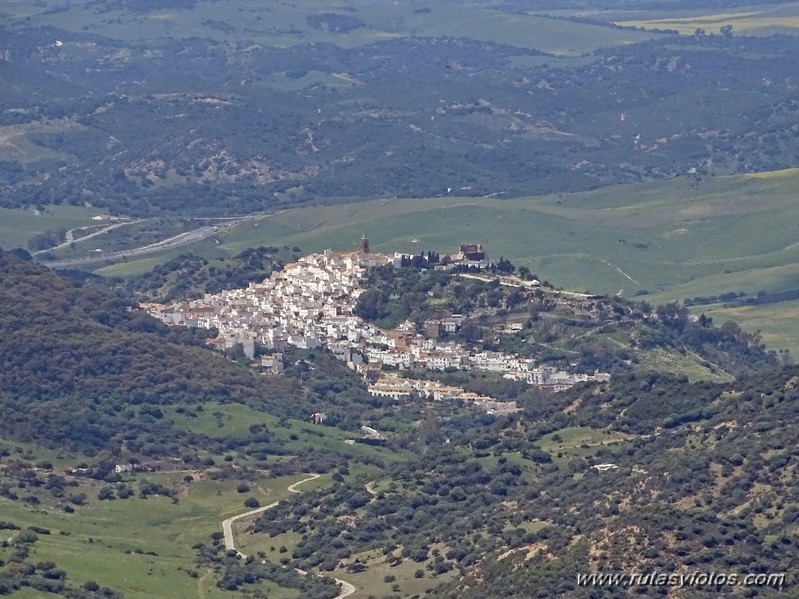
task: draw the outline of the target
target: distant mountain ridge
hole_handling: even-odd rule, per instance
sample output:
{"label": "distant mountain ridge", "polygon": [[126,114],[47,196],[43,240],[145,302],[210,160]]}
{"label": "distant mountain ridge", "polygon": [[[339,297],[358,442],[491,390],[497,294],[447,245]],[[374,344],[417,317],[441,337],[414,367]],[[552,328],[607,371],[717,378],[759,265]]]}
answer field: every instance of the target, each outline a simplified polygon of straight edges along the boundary
{"label": "distant mountain ridge", "polygon": [[[347,16],[365,24],[344,35],[325,21],[311,9],[276,7],[254,24],[232,9],[223,14],[216,2],[179,2],[174,14],[160,14],[152,4],[120,2],[65,7],[65,12],[87,24],[75,32],[54,27],[64,15],[33,14],[30,24],[0,19],[3,30],[0,100],[11,108],[0,116],[0,131],[12,140],[0,150],[0,182],[4,206],[43,205],[58,197],[75,204],[89,203],[128,215],[183,214],[222,215],[341,199],[423,197],[451,194],[510,197],[590,189],[603,185],[694,174],[705,175],[764,171],[797,166],[791,143],[794,120],[791,78],[798,41],[795,36],[670,35],[526,14],[511,6],[500,9],[443,4],[422,14],[400,4],[393,20],[373,5],[352,7]],[[202,35],[183,36],[186,16],[200,17]],[[142,19],[132,6],[145,9],[155,18]],[[486,22],[486,34],[469,23]],[[459,10],[473,19],[453,19]],[[132,26],[144,37],[128,37]]]}

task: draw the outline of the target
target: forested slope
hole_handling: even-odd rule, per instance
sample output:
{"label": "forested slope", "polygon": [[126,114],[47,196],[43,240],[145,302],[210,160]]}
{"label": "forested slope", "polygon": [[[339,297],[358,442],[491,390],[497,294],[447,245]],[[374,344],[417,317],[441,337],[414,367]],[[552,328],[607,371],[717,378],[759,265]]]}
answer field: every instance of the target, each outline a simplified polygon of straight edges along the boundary
{"label": "forested slope", "polygon": [[[10,142],[0,147],[0,206],[11,207],[65,202],[93,205],[129,215],[182,214],[231,215],[321,201],[451,195],[508,197],[592,189],[602,185],[673,177],[770,171],[799,165],[792,138],[796,112],[793,95],[797,36],[759,37],[647,33],[600,24],[524,15],[527,6],[482,11],[474,18],[490,23],[501,13],[503,29],[525,27],[525,36],[495,35],[485,40],[466,23],[445,26],[459,9],[448,6],[418,9],[400,5],[396,25],[413,20],[413,35],[386,31],[387,23],[374,24],[361,44],[351,44],[329,19],[358,20],[369,8],[352,5],[343,13],[306,16],[327,32],[315,44],[316,27],[305,36],[295,29],[284,30],[279,47],[253,42],[258,35],[225,22],[241,17],[211,1],[181,7],[174,18],[196,20],[195,13],[215,13],[205,37],[172,38],[158,28],[146,39],[128,39],[113,25],[126,21],[133,27],[171,21],[148,4],[145,19],[122,5],[64,6],[64,17],[90,20],[79,33],[46,25],[49,15],[32,16],[30,24],[0,16],[0,99],[12,109],[0,114],[0,133]],[[274,9],[301,23],[304,7]],[[565,57],[540,49],[554,44],[568,49]]]}
{"label": "forested slope", "polygon": [[[302,384],[292,373],[303,365],[289,367],[289,376],[280,378],[260,376],[250,368],[204,348],[202,338],[183,329],[169,329],[147,315],[131,307],[129,300],[96,287],[76,285],[31,262],[24,262],[7,253],[0,253],[0,268],[3,283],[0,290],[0,359],[4,366],[0,373],[0,436],[92,452],[104,447],[125,445],[131,452],[152,455],[179,455],[182,445],[196,446],[201,441],[162,416],[166,406],[198,406],[205,403],[241,403],[277,416],[304,419],[312,412],[326,408],[332,424],[356,429],[360,417],[378,405],[365,391],[355,375],[333,360],[321,360],[315,373],[305,375]],[[329,389],[337,381],[336,392]]]}
{"label": "forested slope", "polygon": [[[439,421],[424,440],[425,446],[417,459],[388,469],[383,478],[360,485],[343,483],[284,503],[256,528],[274,535],[292,530],[303,535],[292,556],[295,564],[353,573],[398,569],[409,561],[432,586],[448,581],[429,596],[483,598],[664,596],[667,586],[609,586],[601,590],[577,585],[576,574],[593,572],[664,573],[717,572],[747,574],[786,573],[784,582],[739,589],[747,597],[784,597],[797,577],[799,502],[796,447],[799,437],[793,424],[799,415],[799,368],[789,367],[741,379],[730,385],[699,383],[652,374],[621,376],[605,386],[580,388],[567,393],[527,401],[523,415],[493,422]],[[712,597],[727,587],[705,586],[669,590],[668,597]],[[614,468],[598,472],[598,464],[612,464]]]}
{"label": "forested slope", "polygon": [[[698,570],[750,574],[786,573],[785,585],[796,579],[799,548],[796,536],[799,508],[796,418],[799,414],[799,367],[761,370],[730,382],[700,382],[653,372],[616,372],[608,384],[579,384],[567,392],[551,394],[503,382],[494,390],[516,400],[522,412],[501,418],[454,403],[412,400],[402,404],[368,395],[361,380],[326,352],[286,351],[287,373],[279,378],[256,375],[251,369],[201,347],[203,340],[186,331],[170,330],[130,307],[127,299],[88,285],[80,286],[10,254],[1,253],[0,352],[0,438],[95,455],[88,473],[101,479],[113,468],[115,456],[182,459],[186,464],[236,478],[235,466],[216,467],[214,458],[285,474],[306,470],[335,472],[326,487],[283,501],[253,526],[253,533],[270,535],[274,546],[290,545],[279,559],[290,567],[317,568],[377,593],[412,597],[422,587],[430,597],[595,597],[597,590],[577,585],[576,573],[631,570],[685,573]],[[242,561],[211,539],[197,546],[201,562],[223,580],[258,580],[258,561]],[[386,432],[387,447],[344,445],[334,426],[354,431],[366,421]],[[600,596],[660,596],[662,587],[607,587]],[[772,585],[744,589],[747,596],[782,597],[785,590]],[[324,426],[297,423],[319,409],[330,416]],[[689,588],[682,597],[712,596],[715,588]],[[492,382],[475,377],[472,383],[490,391]],[[142,483],[142,493],[171,493]],[[18,493],[8,485],[2,491],[16,502]],[[660,326],[667,326],[669,312],[660,311]],[[759,349],[752,364],[765,365]]]}

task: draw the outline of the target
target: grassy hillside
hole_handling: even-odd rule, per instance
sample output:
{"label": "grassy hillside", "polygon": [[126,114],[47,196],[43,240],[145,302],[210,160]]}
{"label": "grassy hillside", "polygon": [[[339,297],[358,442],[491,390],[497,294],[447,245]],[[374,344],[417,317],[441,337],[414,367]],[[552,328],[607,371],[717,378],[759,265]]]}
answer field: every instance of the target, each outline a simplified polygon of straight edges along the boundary
{"label": "grassy hillside", "polygon": [[28,242],[31,238],[48,230],[71,229],[98,224],[91,220],[91,216],[103,213],[97,210],[83,207],[53,205],[49,205],[41,210],[35,208],[21,209],[0,209],[0,247],[7,250],[16,247],[26,248]]}
{"label": "grassy hillside", "polygon": [[799,334],[799,301],[793,300],[771,304],[748,306],[726,307],[722,304],[692,308],[696,312],[704,312],[718,322],[733,320],[742,324],[749,330],[757,330],[761,331],[763,342],[773,348],[790,348],[792,352],[796,351]]}
{"label": "grassy hillside", "polygon": [[760,7],[741,7],[736,10],[720,11],[693,11],[668,15],[654,13],[649,18],[642,16],[615,21],[620,25],[646,29],[675,30],[682,34],[693,35],[699,28],[710,34],[718,34],[721,27],[732,26],[734,34],[753,35],[767,35],[777,32],[799,33],[799,8],[794,2],[781,5]]}
{"label": "grassy hillside", "polygon": [[[602,188],[595,191],[506,200],[495,198],[436,198],[398,201],[382,200],[332,206],[291,209],[247,223],[220,238],[210,255],[231,255],[249,247],[265,244],[299,246],[305,251],[354,248],[363,232],[367,232],[376,251],[414,253],[431,247],[443,252],[457,250],[457,244],[468,241],[485,242],[492,257],[503,255],[568,288],[601,293],[623,291],[626,296],[644,288],[656,298],[682,298],[730,289],[756,293],[759,289],[776,290],[791,286],[799,245],[795,244],[799,214],[793,193],[799,174],[792,170],[769,175],[709,178],[683,177],[666,182]],[[115,267],[112,272],[122,273],[126,267]],[[760,234],[766,227],[771,233],[767,236]]]}
{"label": "grassy hillside", "polygon": [[[242,511],[245,495],[236,492],[237,481],[205,479],[187,483],[182,479],[192,472],[187,471],[172,474],[126,475],[124,483],[135,489],[144,478],[181,491],[177,503],[163,497],[147,499],[136,497],[124,500],[97,501],[97,492],[102,485],[91,481],[82,482],[73,492],[85,492],[89,497],[87,505],[70,514],[45,503],[36,511],[23,503],[0,499],[4,519],[24,529],[30,526],[46,527],[52,533],[42,537],[34,544],[36,562],[51,561],[67,572],[67,579],[80,583],[90,580],[123,593],[126,598],[171,597],[185,599],[204,597],[212,599],[245,597],[243,594],[226,592],[216,587],[211,569],[192,570],[195,552],[192,545],[205,540],[219,529],[222,519]],[[250,481],[258,495],[271,502],[288,497],[286,487],[304,476],[271,477],[261,475]],[[295,591],[266,582],[256,586],[273,597],[287,599],[298,596]]]}
{"label": "grassy hillside", "polygon": [[247,41],[270,46],[284,47],[304,43],[328,43],[350,47],[410,36],[458,37],[489,41],[539,49],[550,53],[568,55],[587,53],[599,47],[627,44],[653,38],[653,33],[615,29],[599,24],[586,24],[503,11],[502,7],[479,1],[461,2],[438,2],[433,5],[415,3],[389,4],[373,2],[314,0],[293,4],[262,4],[247,2],[228,2],[223,12],[217,3],[209,0],[196,0],[188,2],[131,2],[107,0],[102,2],[74,2],[66,10],[52,11],[48,5],[32,6],[28,3],[7,3],[4,7],[4,25],[51,26],[74,32],[96,32],[112,38],[129,41],[151,40],[166,37],[172,38],[207,37],[229,42]]}
{"label": "grassy hillside", "polygon": [[[455,251],[459,242],[483,242],[492,257],[502,256],[567,289],[632,296],[647,291],[642,297],[654,303],[734,292],[754,296],[761,291],[773,292],[799,288],[799,213],[794,192],[799,173],[789,170],[755,175],[710,178],[684,177],[664,182],[602,188],[595,191],[506,200],[497,198],[436,198],[398,201],[384,200],[330,206],[293,209],[248,222],[216,239],[190,247],[193,252],[209,257],[233,256],[246,248],[267,244],[302,248],[304,252],[354,249],[363,232],[368,233],[374,251],[416,253],[424,250]],[[97,274],[124,275],[138,273],[153,263],[148,260],[98,268]],[[794,341],[784,336],[776,346],[797,348]],[[737,312],[746,327],[748,311]]]}
{"label": "grassy hillside", "polygon": [[[419,592],[418,582],[426,580],[427,597],[596,597],[596,588],[578,586],[577,573],[721,571],[738,574],[783,573],[780,579],[746,589],[746,597],[783,597],[795,579],[797,497],[794,483],[796,460],[789,449],[797,439],[791,423],[796,414],[796,368],[719,385],[652,376],[621,377],[602,389],[588,388],[531,402],[521,418],[463,430],[463,423],[440,422],[422,457],[388,470],[384,477],[332,485],[284,503],[278,509],[279,518],[261,518],[255,531],[283,538],[289,529],[304,535],[291,551],[292,564],[315,565],[338,575],[385,581],[382,592],[408,598]],[[715,597],[720,588],[708,585],[690,588],[689,597]],[[620,585],[603,588],[604,597],[628,597],[633,589]],[[635,586],[635,596],[662,596],[662,588]],[[591,466],[609,463],[617,467],[601,473]]]}

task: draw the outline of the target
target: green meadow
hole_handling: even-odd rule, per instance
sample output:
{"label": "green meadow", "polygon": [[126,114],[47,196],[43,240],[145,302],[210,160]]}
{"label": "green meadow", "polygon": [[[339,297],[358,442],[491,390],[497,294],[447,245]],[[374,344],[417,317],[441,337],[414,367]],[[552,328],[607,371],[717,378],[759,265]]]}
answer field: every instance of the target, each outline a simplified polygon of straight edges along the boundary
{"label": "green meadow", "polygon": [[67,155],[44,147],[35,143],[27,137],[31,134],[55,134],[82,129],[82,125],[69,118],[44,120],[22,124],[0,126],[0,160],[15,161],[25,164],[49,158],[66,158]]}
{"label": "green meadow", "polygon": [[56,230],[62,228],[69,229],[99,224],[91,220],[91,216],[104,213],[102,210],[66,205],[49,205],[40,210],[34,208],[22,209],[10,209],[0,208],[0,247],[6,249],[17,247],[26,248],[28,240],[35,235],[50,230]]}
{"label": "green meadow", "polygon": [[586,427],[568,427],[543,436],[540,441],[540,445],[543,450],[552,453],[576,449],[582,446],[600,446],[608,444],[623,442],[631,438],[628,434],[614,431],[597,429]]}
{"label": "green meadow", "polygon": [[716,324],[721,324],[728,320],[732,320],[741,324],[744,329],[753,332],[758,330],[761,334],[763,343],[773,348],[785,348],[790,349],[795,358],[799,353],[799,300],[793,300],[776,303],[751,306],[726,307],[722,305],[698,306],[692,309],[696,314],[703,313],[712,318]]}
{"label": "green meadow", "polygon": [[[595,191],[506,200],[494,198],[447,198],[384,200],[295,209],[247,222],[213,241],[212,255],[233,255],[248,247],[261,245],[298,246],[305,252],[355,249],[362,234],[367,233],[374,251],[415,253],[423,250],[456,251],[458,243],[481,242],[492,257],[504,256],[565,288],[631,296],[643,290],[659,301],[734,290],[755,293],[760,290],[774,291],[799,285],[799,206],[794,200],[799,174],[790,170],[773,177],[734,176],[700,180],[688,176],[663,182],[601,188]],[[119,275],[137,267],[134,260],[124,266],[116,265],[107,270]]]}
{"label": "green meadow", "polygon": [[[177,413],[173,407],[164,409],[165,414],[177,424],[197,433],[220,439],[245,437],[250,435],[249,427],[254,424],[262,424],[266,426],[271,438],[288,452],[311,448],[332,450],[346,455],[366,455],[376,457],[387,462],[393,462],[401,459],[401,454],[383,447],[347,443],[346,441],[360,437],[358,433],[348,433],[340,429],[292,419],[281,420],[274,416],[239,404],[203,404],[203,410],[193,416]],[[309,482],[303,489],[313,488],[315,482]]]}
{"label": "green meadow", "polygon": [[[660,182],[605,187],[586,192],[513,199],[448,197],[380,200],[292,209],[247,222],[211,240],[169,252],[168,256],[190,250],[211,257],[233,256],[248,247],[263,245],[299,247],[305,252],[355,249],[362,234],[368,234],[373,251],[413,253],[430,250],[455,252],[459,243],[482,242],[492,258],[506,257],[559,287],[579,291],[637,297],[654,304],[731,292],[754,296],[760,291],[773,292],[799,288],[799,205],[796,201],[799,169],[755,175],[699,178],[688,176]],[[152,267],[157,257],[151,256],[99,268],[96,273],[127,277]],[[756,330],[747,321],[763,310],[738,310],[742,326]],[[774,335],[775,347],[798,347],[789,337]]]}
{"label": "green meadow", "polygon": [[[36,561],[52,561],[67,572],[70,580],[79,585],[88,579],[118,589],[131,599],[156,597],[189,598],[239,597],[244,595],[218,590],[211,570],[194,571],[195,543],[207,541],[213,533],[221,530],[221,520],[244,510],[243,495],[236,492],[236,481],[216,481],[206,478],[187,484],[182,482],[185,472],[141,474],[125,478],[130,480],[146,478],[167,486],[182,488],[177,504],[164,497],[137,498],[98,502],[88,486],[84,490],[91,498],[86,506],[76,508],[75,514],[68,514],[49,507],[29,508],[18,502],[0,499],[0,514],[21,527],[36,526],[51,529],[51,535],[39,535],[33,556]],[[277,501],[289,495],[286,487],[306,477],[295,476],[258,480],[252,485],[263,497],[262,503]],[[294,597],[297,593],[265,583],[260,589],[273,597]]]}
{"label": "green meadow", "polygon": [[[403,37],[456,37],[511,44],[564,56],[582,55],[601,47],[627,44],[652,38],[656,33],[616,29],[599,24],[577,23],[529,14],[505,12],[483,2],[392,3],[378,2],[353,2],[345,0],[308,0],[299,5],[291,3],[264,3],[251,0],[238,0],[221,3],[208,0],[201,0],[192,8],[153,8],[137,11],[123,9],[101,10],[93,2],[72,2],[66,11],[47,14],[48,6],[34,7],[29,3],[13,1],[0,8],[0,21],[12,25],[27,24],[56,27],[70,31],[99,33],[112,38],[132,41],[165,38],[207,37],[232,41],[249,41],[269,46],[286,47],[301,43],[332,43],[344,47],[353,47]],[[343,32],[324,26],[313,26],[307,17],[330,14],[357,18],[363,25]]]}

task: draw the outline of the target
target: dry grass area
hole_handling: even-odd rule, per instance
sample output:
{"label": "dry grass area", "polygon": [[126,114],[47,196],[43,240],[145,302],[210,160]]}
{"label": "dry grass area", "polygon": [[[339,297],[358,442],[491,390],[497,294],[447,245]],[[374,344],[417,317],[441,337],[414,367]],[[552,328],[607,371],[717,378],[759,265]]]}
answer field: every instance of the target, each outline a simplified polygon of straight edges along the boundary
{"label": "dry grass area", "polygon": [[734,32],[745,33],[750,33],[771,28],[799,28],[799,14],[785,14],[798,10],[794,7],[788,6],[777,10],[769,8],[763,10],[721,13],[712,13],[704,15],[681,18],[670,17],[639,20],[617,21],[616,25],[629,26],[651,30],[675,30],[684,35],[693,35],[697,29],[703,29],[709,34],[717,34],[722,26],[731,25]]}
{"label": "dry grass area", "polygon": [[38,145],[31,141],[27,136],[31,134],[55,134],[80,129],[84,127],[68,118],[36,121],[21,124],[9,125],[0,127],[0,160],[17,161],[24,164],[47,158],[66,158],[65,154]]}

